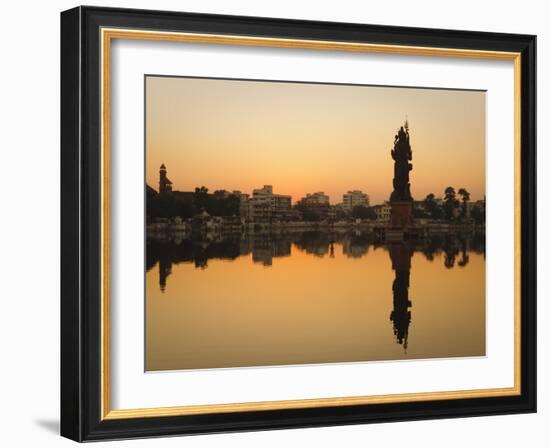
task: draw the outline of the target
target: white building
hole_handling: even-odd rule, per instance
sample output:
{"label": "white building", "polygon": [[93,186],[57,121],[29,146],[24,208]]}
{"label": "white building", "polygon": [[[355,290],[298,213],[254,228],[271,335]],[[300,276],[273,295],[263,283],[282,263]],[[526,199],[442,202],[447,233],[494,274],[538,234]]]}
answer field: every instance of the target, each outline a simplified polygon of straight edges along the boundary
{"label": "white building", "polygon": [[315,206],[324,205],[329,206],[329,196],[321,192],[316,192],[314,193],[309,193],[303,198],[299,202],[305,205]]}
{"label": "white building", "polygon": [[344,208],[348,211],[352,211],[354,207],[359,206],[369,207],[369,198],[368,194],[364,193],[358,189],[353,191],[349,191],[343,195],[343,202]]}
{"label": "white building", "polygon": [[249,201],[249,217],[252,222],[267,222],[273,219],[278,220],[288,217],[291,211],[291,196],[274,194],[272,185],[265,185],[260,189],[254,189],[251,197]]}
{"label": "white building", "polygon": [[391,206],[389,203],[385,202],[384,204],[374,206],[374,210],[378,221],[384,222],[388,222],[390,220],[391,216]]}

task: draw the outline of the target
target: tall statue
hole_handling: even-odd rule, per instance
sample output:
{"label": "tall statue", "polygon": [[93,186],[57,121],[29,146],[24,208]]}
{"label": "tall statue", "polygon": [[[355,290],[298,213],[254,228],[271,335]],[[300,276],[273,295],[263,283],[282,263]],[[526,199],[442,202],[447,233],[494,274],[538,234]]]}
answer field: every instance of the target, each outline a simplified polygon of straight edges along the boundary
{"label": "tall statue", "polygon": [[394,167],[393,190],[390,197],[390,202],[405,202],[412,201],[412,197],[410,192],[409,173],[412,169],[413,165],[408,162],[412,160],[412,152],[409,140],[409,132],[408,123],[406,120],[404,126],[400,127],[398,133],[395,137],[393,150],[391,150],[391,155],[394,161]]}
{"label": "tall statue", "polygon": [[[406,121],[404,125],[399,130],[394,140],[394,147],[391,151],[391,155],[394,161],[394,167],[393,190],[390,197],[391,210],[389,228],[386,232],[386,237],[395,237],[399,236],[405,239],[410,236],[410,232],[414,225],[412,210],[413,199],[410,190],[409,173],[412,169],[412,152],[410,144],[408,122]],[[396,232],[400,235],[391,234]]]}

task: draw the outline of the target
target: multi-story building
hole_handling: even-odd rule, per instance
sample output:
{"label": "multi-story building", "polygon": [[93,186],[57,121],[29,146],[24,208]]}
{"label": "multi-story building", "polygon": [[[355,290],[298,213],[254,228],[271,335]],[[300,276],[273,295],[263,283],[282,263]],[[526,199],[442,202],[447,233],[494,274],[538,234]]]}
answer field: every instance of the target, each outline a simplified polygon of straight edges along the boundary
{"label": "multi-story building", "polygon": [[[329,200],[329,196],[321,192],[317,192],[313,193],[309,193],[304,197],[297,202],[296,207],[304,216],[306,220],[309,219],[324,219],[328,217],[330,208]],[[309,218],[305,215],[310,215]]]}
{"label": "multi-story building", "polygon": [[329,204],[329,200],[328,195],[321,191],[316,192],[318,193],[308,193],[304,198],[300,199],[300,203],[307,205],[327,205]]}
{"label": "multi-story building", "polygon": [[249,206],[249,220],[256,223],[266,222],[270,222],[274,220],[280,220],[287,219],[291,212],[291,196],[285,195],[274,194],[272,185],[265,185],[260,189],[254,189],[251,197],[248,202]]}
{"label": "multi-story building", "polygon": [[298,201],[299,205],[316,206],[329,206],[329,196],[321,192],[316,192],[314,193],[309,193],[303,198]]}
{"label": "multi-story building", "polygon": [[[242,219],[249,220],[250,216],[250,204],[249,195],[244,193],[239,192],[238,196],[240,200],[239,209],[239,215]],[[236,192],[233,193],[236,194]]]}
{"label": "multi-story building", "polygon": [[352,190],[354,191],[349,191],[343,195],[343,202],[344,208],[348,211],[352,211],[354,207],[359,206],[369,207],[369,195],[359,190]]}
{"label": "multi-story building", "polygon": [[384,203],[379,205],[377,205],[373,207],[378,221],[384,222],[388,222],[390,220],[391,214],[391,205],[387,202]]}

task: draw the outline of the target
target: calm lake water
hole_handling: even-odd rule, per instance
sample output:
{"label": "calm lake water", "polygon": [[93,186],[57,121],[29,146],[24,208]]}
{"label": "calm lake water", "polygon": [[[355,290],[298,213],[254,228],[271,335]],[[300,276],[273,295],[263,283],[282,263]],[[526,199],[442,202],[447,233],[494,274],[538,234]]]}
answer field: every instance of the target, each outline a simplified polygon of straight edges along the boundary
{"label": "calm lake water", "polygon": [[146,371],[165,370],[393,360],[446,357],[485,356],[485,260],[483,235],[439,236],[421,244],[399,243],[379,244],[369,234],[305,232],[291,235],[258,234],[246,237],[239,235],[212,241],[177,237],[147,238],[146,308]]}

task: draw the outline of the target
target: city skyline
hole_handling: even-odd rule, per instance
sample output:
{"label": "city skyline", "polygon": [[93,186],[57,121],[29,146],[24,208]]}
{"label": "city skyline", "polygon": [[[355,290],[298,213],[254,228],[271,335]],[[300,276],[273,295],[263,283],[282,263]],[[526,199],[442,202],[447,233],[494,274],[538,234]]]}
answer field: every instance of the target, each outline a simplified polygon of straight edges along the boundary
{"label": "city skyline", "polygon": [[470,192],[472,201],[483,199],[485,192],[485,92],[384,87],[159,77],[146,77],[146,182],[154,188],[158,188],[158,168],[165,163],[175,190],[190,191],[204,185],[211,192],[218,190],[239,190],[245,194],[266,184],[275,186],[279,195],[291,195],[293,204],[307,194],[321,191],[329,196],[331,205],[341,203],[343,194],[358,189],[369,195],[372,204],[380,204],[388,200],[392,189],[393,162],[390,155],[394,135],[407,117],[410,122],[414,169],[411,174],[412,194],[415,200],[422,200],[429,192],[441,197],[446,187],[465,188]]}
{"label": "city skyline", "polygon": [[[290,196],[292,205],[293,206],[300,201],[314,195],[323,194],[326,193],[322,190],[307,192],[302,197],[296,198],[292,195],[288,195],[279,192],[277,186],[265,183],[254,187],[249,192],[241,189],[230,190],[226,188],[215,189],[211,189],[206,185],[198,185],[187,190],[181,190],[177,188],[177,185],[173,186],[173,190],[176,191],[194,192],[196,188],[206,187],[209,194],[213,194],[216,192],[224,192],[230,194],[239,193],[240,195],[244,194],[252,197],[254,190],[260,190],[267,187],[271,187],[276,193],[276,195],[285,196]],[[344,205],[346,201],[345,197],[353,193],[358,193],[366,195],[370,206],[386,204],[390,203],[389,198],[385,199],[380,202],[375,203],[370,200],[370,194],[366,191],[349,189],[344,192],[341,197],[334,200],[329,196],[329,203],[331,206],[340,205]],[[438,192],[432,191],[436,200],[442,200],[444,196],[444,191]],[[147,183],[148,186],[159,192],[159,179],[151,184]],[[478,198],[470,199],[469,202],[475,202],[479,200],[486,200],[483,196],[482,198]],[[415,199],[415,201],[423,201],[425,197]],[[451,185],[450,186],[455,188],[455,192],[458,191],[459,187]],[[168,175],[169,172],[165,164],[160,165],[166,167],[166,172]],[[171,176],[168,176],[172,185]]]}

